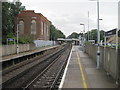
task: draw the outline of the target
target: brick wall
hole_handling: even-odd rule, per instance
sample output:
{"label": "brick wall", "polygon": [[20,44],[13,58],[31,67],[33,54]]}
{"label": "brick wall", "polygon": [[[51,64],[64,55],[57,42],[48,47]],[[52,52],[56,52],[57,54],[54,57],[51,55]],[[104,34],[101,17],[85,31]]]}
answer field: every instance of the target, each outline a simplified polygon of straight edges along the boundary
{"label": "brick wall", "polygon": [[[15,32],[17,29],[17,23],[19,23],[19,21],[23,21],[24,23],[24,33],[22,34],[19,32],[19,35],[23,36],[21,35],[23,35],[27,36],[25,35],[30,36],[31,36],[33,40],[49,40],[49,35],[50,37],[49,33],[50,35],[50,21],[40,13],[35,13],[34,10],[25,10],[27,11],[23,11],[19,14],[17,16],[15,20],[16,21],[15,24]],[[31,34],[31,26],[32,22],[31,24],[32,20],[35,20],[36,22],[36,34]],[[48,34],[44,33],[44,35],[42,35],[41,28],[41,22],[45,22],[43,23],[46,24],[46,28],[44,28],[44,32],[46,32],[46,29],[48,25]]]}

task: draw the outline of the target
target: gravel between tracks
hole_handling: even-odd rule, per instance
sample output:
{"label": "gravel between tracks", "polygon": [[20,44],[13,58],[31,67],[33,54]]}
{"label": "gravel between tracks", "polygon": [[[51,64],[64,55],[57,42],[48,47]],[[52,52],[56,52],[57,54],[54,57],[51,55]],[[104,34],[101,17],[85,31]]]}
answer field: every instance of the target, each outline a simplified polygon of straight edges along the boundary
{"label": "gravel between tracks", "polygon": [[[45,67],[46,66],[51,62],[51,60],[56,58],[57,57],[56,53],[54,53],[55,57],[53,57],[50,56],[43,58],[45,59],[46,58],[46,63],[42,62],[45,60],[40,61],[42,60],[38,60],[34,62],[29,64],[17,69],[18,70],[13,71],[8,74],[5,74],[7,75],[3,77],[4,82],[5,81],[8,81],[7,85],[5,84],[3,84],[3,88],[21,88],[22,85],[24,87],[25,84],[27,84],[27,82],[31,81],[34,77],[35,76],[42,71]],[[9,77],[13,77],[13,82],[11,83],[10,84],[11,80],[9,82]],[[59,52],[60,52],[60,50],[56,51]],[[19,77],[19,79],[15,78],[18,77]],[[50,58],[48,57],[52,57],[51,58]],[[30,69],[31,68],[33,69]]]}

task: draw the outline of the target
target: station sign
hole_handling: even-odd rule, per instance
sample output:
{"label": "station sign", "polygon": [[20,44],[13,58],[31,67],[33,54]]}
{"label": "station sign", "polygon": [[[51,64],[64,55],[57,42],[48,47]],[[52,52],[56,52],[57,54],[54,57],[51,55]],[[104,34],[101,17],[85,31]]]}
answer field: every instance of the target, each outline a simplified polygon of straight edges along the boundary
{"label": "station sign", "polygon": [[116,30],[118,29],[115,29],[105,32],[105,36],[109,36],[114,35],[116,34]]}
{"label": "station sign", "polygon": [[6,39],[9,41],[14,41],[16,39],[10,38]]}

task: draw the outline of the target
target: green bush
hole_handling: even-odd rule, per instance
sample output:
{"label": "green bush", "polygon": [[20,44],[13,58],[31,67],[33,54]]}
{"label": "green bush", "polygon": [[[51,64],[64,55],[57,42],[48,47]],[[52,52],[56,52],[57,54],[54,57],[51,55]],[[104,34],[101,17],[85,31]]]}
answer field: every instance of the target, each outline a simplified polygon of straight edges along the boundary
{"label": "green bush", "polygon": [[[19,44],[25,44],[32,43],[32,37],[30,36],[19,36],[19,41],[18,39]],[[14,38],[17,43],[17,37],[12,33],[11,33],[7,35],[7,38]],[[14,44],[14,41],[10,41],[10,42],[7,43],[9,44]]]}
{"label": "green bush", "polygon": [[88,41],[86,41],[85,44],[89,45],[91,43]]}
{"label": "green bush", "polygon": [[[9,33],[7,36],[7,40],[9,38],[16,39],[15,35],[13,33]],[[14,41],[8,41],[8,44],[14,44]]]}
{"label": "green bush", "polygon": [[118,47],[120,50],[120,45]]}
{"label": "green bush", "polygon": [[21,44],[25,44],[32,43],[32,38],[29,36],[23,36],[19,37],[19,43]]}

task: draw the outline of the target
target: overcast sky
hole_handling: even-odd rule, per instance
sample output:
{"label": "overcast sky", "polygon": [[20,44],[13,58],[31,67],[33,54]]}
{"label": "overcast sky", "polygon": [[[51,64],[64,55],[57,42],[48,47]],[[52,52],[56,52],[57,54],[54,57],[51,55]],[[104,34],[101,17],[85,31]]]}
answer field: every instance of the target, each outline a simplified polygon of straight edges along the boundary
{"label": "overcast sky", "polygon": [[[35,10],[36,13],[41,13],[51,21],[53,25],[57,27],[59,29],[67,36],[74,32],[80,33],[83,29],[82,25],[81,27],[80,24],[80,23],[84,23],[86,26],[86,32],[88,29],[88,10],[89,12],[90,26],[90,30],[93,29],[97,28],[97,11],[96,7],[97,7],[96,1],[80,0],[20,0],[26,8],[28,10]],[[104,20],[100,21],[100,29],[102,29],[106,31],[116,28],[117,28],[118,24],[118,1],[120,0],[99,0],[100,2],[100,18]]]}

